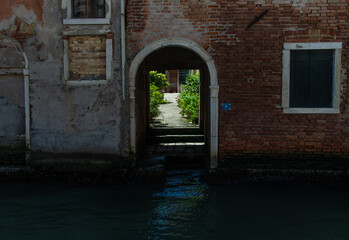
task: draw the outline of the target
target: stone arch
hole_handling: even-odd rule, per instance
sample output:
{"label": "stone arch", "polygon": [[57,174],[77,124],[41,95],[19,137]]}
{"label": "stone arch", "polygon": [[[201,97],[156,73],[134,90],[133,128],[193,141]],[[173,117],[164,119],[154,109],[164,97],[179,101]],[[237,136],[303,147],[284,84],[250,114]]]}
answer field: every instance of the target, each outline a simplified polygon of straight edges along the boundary
{"label": "stone arch", "polygon": [[165,38],[151,43],[144,47],[135,57],[130,65],[129,74],[129,83],[130,105],[130,148],[132,153],[136,154],[136,119],[135,108],[136,100],[135,102],[136,77],[138,69],[147,56],[153,52],[162,48],[169,47],[181,47],[186,48],[196,53],[206,64],[210,75],[210,118],[209,116],[210,124],[210,168],[216,168],[218,160],[218,115],[219,111],[218,102],[218,96],[219,88],[216,68],[212,58],[201,46],[191,40],[180,38]]}
{"label": "stone arch", "polygon": [[19,42],[15,39],[5,35],[1,34],[0,35],[0,41],[2,40],[10,42],[11,44],[17,48],[17,49],[21,54],[23,58],[24,64],[23,70],[24,82],[24,97],[25,105],[24,103],[25,113],[25,127],[26,145],[29,150],[31,146],[30,129],[30,113],[29,92],[29,63],[27,55]]}

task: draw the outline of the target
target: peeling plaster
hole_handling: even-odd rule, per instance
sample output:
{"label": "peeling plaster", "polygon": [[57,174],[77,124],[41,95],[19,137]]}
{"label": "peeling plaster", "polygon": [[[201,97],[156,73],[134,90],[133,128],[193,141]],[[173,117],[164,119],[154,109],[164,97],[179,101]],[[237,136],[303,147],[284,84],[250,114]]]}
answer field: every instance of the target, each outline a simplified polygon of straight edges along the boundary
{"label": "peeling plaster", "polygon": [[37,22],[36,15],[33,10],[29,10],[22,5],[20,5],[18,6],[13,8],[13,10],[12,17],[0,21],[0,30],[7,29],[11,27],[15,23],[15,19],[18,18],[22,20],[24,22],[28,24],[32,24],[32,23],[36,24]]}
{"label": "peeling plaster", "polygon": [[64,11],[67,7],[67,0],[62,0],[62,8]]}
{"label": "peeling plaster", "polygon": [[1,0],[5,2],[3,2],[3,9],[0,10],[0,19],[3,18],[8,18],[11,14],[11,9],[13,13],[15,8],[16,10],[16,6],[22,6],[27,9],[32,11],[35,13],[35,17],[42,25],[43,23],[43,8],[44,0],[24,0],[26,1],[20,0]]}

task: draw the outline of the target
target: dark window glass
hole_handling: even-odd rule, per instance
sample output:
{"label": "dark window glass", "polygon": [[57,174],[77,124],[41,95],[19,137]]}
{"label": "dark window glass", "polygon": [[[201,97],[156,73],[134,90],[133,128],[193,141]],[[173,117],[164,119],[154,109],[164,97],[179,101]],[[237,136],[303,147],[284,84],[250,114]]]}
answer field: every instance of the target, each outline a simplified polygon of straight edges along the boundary
{"label": "dark window glass", "polygon": [[105,16],[105,0],[72,0],[73,4],[73,17],[76,18],[104,18]]}
{"label": "dark window glass", "polygon": [[296,50],[291,52],[290,79],[290,107],[301,108],[327,108],[332,107],[333,89],[333,50]]}
{"label": "dark window glass", "polygon": [[87,0],[73,0],[73,17],[78,18],[87,18],[88,16],[88,4]]}
{"label": "dark window glass", "polygon": [[188,74],[189,74],[189,70],[179,70],[179,84],[185,85],[184,84],[186,83],[185,79]]}
{"label": "dark window glass", "polygon": [[104,18],[105,16],[105,0],[91,0],[91,17],[94,18]]}

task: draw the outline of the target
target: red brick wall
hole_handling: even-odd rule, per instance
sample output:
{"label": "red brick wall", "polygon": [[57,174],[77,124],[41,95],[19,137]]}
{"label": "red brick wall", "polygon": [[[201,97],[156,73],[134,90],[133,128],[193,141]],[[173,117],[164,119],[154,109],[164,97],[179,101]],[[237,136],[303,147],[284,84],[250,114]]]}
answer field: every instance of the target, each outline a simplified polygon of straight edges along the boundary
{"label": "red brick wall", "polygon": [[[349,112],[347,106],[349,100],[346,73],[349,67],[347,58],[348,54],[349,19],[349,0],[272,1],[234,0],[182,0],[178,1],[164,0],[129,0],[127,12],[128,49],[131,56],[135,56],[143,47],[155,40],[170,37],[183,37],[194,41],[203,47],[214,59],[217,71],[220,90],[219,101],[233,104],[231,111],[220,111],[219,124],[219,150],[220,162],[238,155],[255,154],[278,154],[297,153],[314,154],[318,153],[341,154],[349,154]],[[283,44],[287,42],[343,42],[342,61],[342,86],[340,114],[284,114],[281,107],[282,71],[282,54]],[[262,18],[249,28],[249,24],[265,10],[269,10]]]}

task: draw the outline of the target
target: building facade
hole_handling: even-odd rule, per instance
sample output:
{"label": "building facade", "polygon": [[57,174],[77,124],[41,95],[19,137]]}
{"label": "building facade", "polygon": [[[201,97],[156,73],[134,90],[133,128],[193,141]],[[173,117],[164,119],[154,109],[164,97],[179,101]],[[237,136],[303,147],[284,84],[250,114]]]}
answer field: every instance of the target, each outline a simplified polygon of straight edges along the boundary
{"label": "building facade", "polygon": [[0,12],[0,145],[9,145],[25,140],[32,153],[90,153],[109,154],[125,158],[139,154],[145,143],[148,122],[147,103],[147,71],[152,70],[199,69],[201,77],[203,129],[211,168],[234,165],[236,159],[259,157],[301,156],[307,158],[318,156],[333,156],[346,158],[349,154],[347,68],[349,0],[236,0],[232,1],[210,0],[186,1],[172,0],[61,0],[6,0]]}

